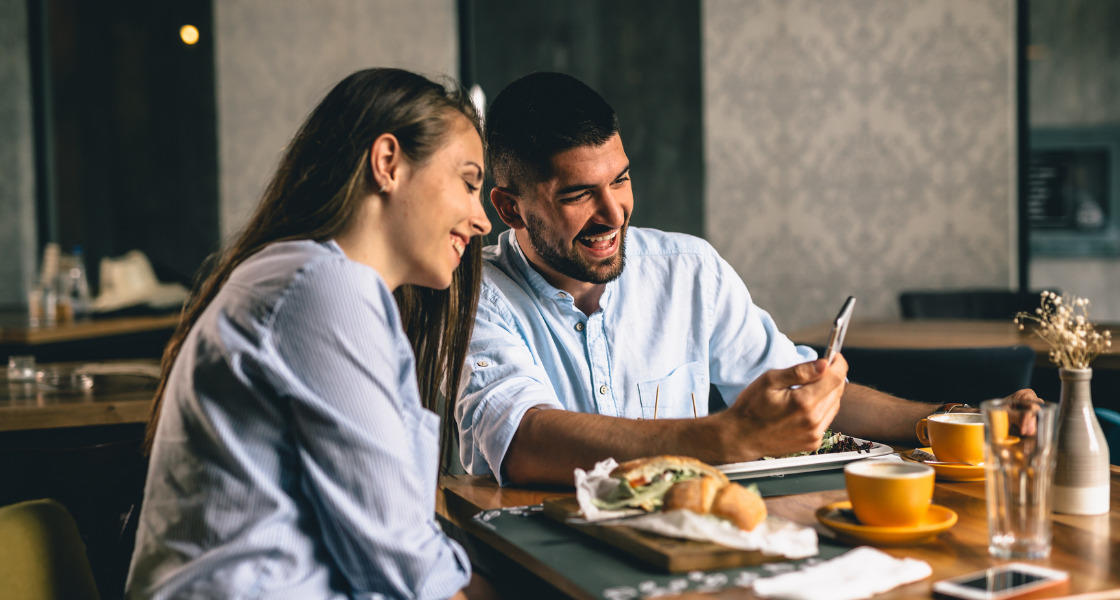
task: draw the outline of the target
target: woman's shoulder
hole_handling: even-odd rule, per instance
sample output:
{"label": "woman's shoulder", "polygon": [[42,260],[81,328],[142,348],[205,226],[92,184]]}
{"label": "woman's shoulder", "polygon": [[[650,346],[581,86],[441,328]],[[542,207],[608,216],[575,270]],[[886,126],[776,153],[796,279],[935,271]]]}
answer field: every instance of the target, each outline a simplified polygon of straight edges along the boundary
{"label": "woman's shoulder", "polygon": [[226,286],[238,296],[254,298],[254,304],[270,313],[281,310],[286,306],[314,313],[329,313],[359,306],[373,309],[385,317],[392,313],[386,309],[393,302],[391,292],[374,269],[349,259],[333,241],[298,240],[273,243],[249,258],[233,272]]}
{"label": "woman's shoulder", "polygon": [[365,287],[377,287],[382,280],[374,269],[349,259],[333,241],[296,240],[273,243],[245,260],[231,275],[230,282],[240,285],[268,286],[275,285],[284,288],[290,287],[301,279],[312,278],[323,284],[336,284],[343,287],[350,287],[353,283]]}

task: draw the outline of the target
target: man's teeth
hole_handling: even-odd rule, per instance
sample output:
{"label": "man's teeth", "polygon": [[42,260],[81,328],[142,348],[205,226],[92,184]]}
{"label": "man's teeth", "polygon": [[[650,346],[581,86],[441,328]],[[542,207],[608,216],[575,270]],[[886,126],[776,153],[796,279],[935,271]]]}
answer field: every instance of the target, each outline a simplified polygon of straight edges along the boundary
{"label": "man's teeth", "polygon": [[590,237],[586,236],[582,237],[581,239],[591,243],[596,243],[602,241],[612,240],[618,233],[617,229],[615,231],[599,236]]}
{"label": "man's teeth", "polygon": [[454,248],[458,252],[460,259],[464,254],[465,250],[465,246],[458,240],[452,240],[452,244]]}

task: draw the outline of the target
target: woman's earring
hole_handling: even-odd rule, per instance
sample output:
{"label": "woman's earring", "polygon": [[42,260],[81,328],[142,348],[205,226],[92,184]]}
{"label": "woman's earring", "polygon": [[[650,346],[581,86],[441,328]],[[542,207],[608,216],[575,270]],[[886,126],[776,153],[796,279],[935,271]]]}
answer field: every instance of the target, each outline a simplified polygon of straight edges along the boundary
{"label": "woman's earring", "polygon": [[386,191],[386,185],[382,185],[379,190],[379,194],[384,194]]}

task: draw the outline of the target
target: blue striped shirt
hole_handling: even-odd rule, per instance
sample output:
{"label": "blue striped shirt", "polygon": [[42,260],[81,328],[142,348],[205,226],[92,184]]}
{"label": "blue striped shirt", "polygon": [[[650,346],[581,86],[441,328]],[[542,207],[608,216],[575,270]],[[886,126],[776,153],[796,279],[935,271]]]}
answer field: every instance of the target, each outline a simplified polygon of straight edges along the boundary
{"label": "blue striped shirt", "polygon": [[448,598],[468,582],[471,567],[461,547],[444,535],[434,520],[438,459],[439,417],[420,406],[413,356],[390,291],[372,268],[349,260],[335,242],[296,241],[273,244],[239,265],[191,330],[171,372],[152,453],[127,591],[134,598]]}
{"label": "blue striped shirt", "polygon": [[469,474],[498,474],[507,449],[526,411],[535,406],[622,417],[653,419],[656,407],[657,418],[689,418],[708,414],[709,384],[714,384],[725,401],[733,401],[750,382],[769,369],[788,367],[817,357],[811,348],[795,345],[780,331],[768,313],[754,304],[740,276],[706,241],[689,235],[630,227],[626,237],[626,265],[620,277],[606,284],[599,310],[588,316],[578,309],[570,295],[552,286],[529,264],[512,231],[502,232],[497,245],[485,248],[482,287],[467,365],[469,381],[456,408],[460,437],[460,457]]}

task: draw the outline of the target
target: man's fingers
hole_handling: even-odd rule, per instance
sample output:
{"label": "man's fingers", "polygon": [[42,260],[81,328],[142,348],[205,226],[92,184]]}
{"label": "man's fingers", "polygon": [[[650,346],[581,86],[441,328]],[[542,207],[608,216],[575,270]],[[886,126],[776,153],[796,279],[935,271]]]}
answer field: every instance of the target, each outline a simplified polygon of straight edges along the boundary
{"label": "man's fingers", "polygon": [[837,353],[834,358],[833,361],[828,368],[842,378],[846,378],[848,371],[848,363],[842,353]]}
{"label": "man's fingers", "polygon": [[1043,403],[1044,401],[1037,396],[1033,390],[1029,389],[1021,389],[1006,398],[1007,401],[1014,405],[1022,405]]}
{"label": "man's fingers", "polygon": [[827,368],[827,362],[822,359],[803,363],[784,369],[772,370],[767,374],[775,386],[782,388],[805,385],[820,379]]}

